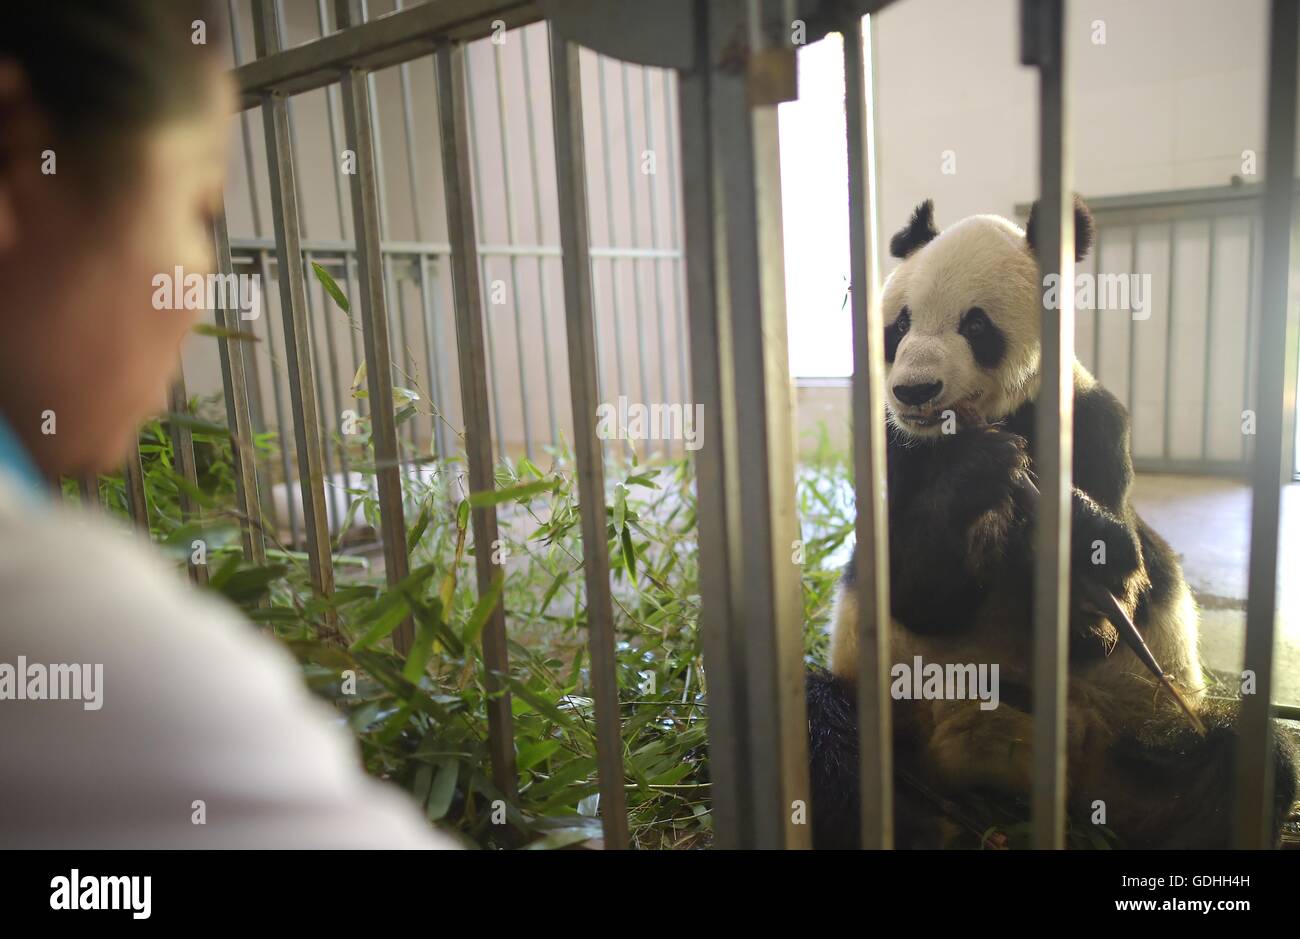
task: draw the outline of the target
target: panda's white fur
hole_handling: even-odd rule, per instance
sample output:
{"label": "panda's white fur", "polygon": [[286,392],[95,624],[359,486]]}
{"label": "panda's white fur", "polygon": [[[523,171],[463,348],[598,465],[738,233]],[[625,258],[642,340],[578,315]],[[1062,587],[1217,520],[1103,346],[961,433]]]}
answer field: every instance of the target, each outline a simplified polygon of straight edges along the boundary
{"label": "panda's white fur", "polygon": [[[898,343],[886,372],[888,418],[895,429],[918,444],[943,432],[939,415],[959,405],[974,409],[986,422],[998,423],[1038,396],[1040,350],[1038,264],[1020,227],[998,216],[980,215],[956,223],[910,252],[882,287],[883,320],[890,325],[904,307],[910,312],[911,327]],[[940,785],[954,789],[984,786],[1020,794],[1029,792],[1031,715],[1006,703],[989,713],[970,700],[908,705],[924,712],[905,721],[906,731],[920,736],[926,768]],[[1160,697],[1150,674],[1127,646],[1121,645],[1109,655],[1071,666],[1068,721],[1072,786],[1105,761],[1100,756],[1119,733],[1170,705]],[[892,662],[910,663],[918,655],[927,663],[999,663],[1001,682],[1031,685],[1032,630],[1008,628],[996,601],[983,608],[969,629],[957,634],[921,635],[895,620],[891,632]],[[1170,601],[1148,611],[1143,633],[1156,658],[1196,703],[1203,693],[1196,605],[1180,573]],[[839,679],[857,679],[857,607],[852,587],[844,587],[837,598],[833,617],[830,670]],[[996,369],[981,368],[957,325],[972,306],[984,309],[1005,338],[1005,355]],[[942,381],[944,390],[933,400],[917,408],[894,395],[898,386]],[[1094,388],[1095,379],[1075,363],[1076,390]],[[1140,581],[1121,600],[1132,614]],[[970,534],[970,550],[979,551],[978,521]]]}

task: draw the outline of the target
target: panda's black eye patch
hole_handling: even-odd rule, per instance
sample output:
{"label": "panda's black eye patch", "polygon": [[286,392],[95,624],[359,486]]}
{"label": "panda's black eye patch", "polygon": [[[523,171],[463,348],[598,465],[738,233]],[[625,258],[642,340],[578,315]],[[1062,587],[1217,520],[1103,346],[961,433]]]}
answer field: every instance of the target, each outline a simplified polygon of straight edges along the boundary
{"label": "panda's black eye patch", "polygon": [[1004,334],[992,321],[983,309],[973,306],[962,317],[958,332],[965,337],[972,350],[975,360],[982,368],[991,369],[1001,363],[1006,351],[1006,339]]}
{"label": "panda's black eye patch", "polygon": [[889,363],[894,362],[898,345],[910,328],[910,311],[905,305],[893,322],[886,327],[885,334],[885,361]]}

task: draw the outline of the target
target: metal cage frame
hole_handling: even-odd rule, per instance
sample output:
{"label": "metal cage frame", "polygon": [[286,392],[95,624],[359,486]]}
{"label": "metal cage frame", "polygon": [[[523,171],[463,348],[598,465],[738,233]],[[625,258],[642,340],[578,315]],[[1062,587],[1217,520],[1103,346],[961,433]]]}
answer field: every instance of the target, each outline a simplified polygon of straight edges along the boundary
{"label": "metal cage frame", "polygon": [[[252,0],[258,58],[235,69],[243,109],[261,107],[266,138],[297,466],[312,584],[322,594],[333,590],[313,349],[309,331],[289,107],[294,94],[327,86],[342,95],[347,147],[358,156],[351,188],[361,318],[370,401],[391,400],[392,374],[370,73],[428,55],[435,59],[459,361],[471,486],[492,487],[492,416],[489,412],[473,195],[469,183],[464,44],[496,30],[549,20],[566,325],[580,492],[603,833],[608,848],[628,846],[605,521],[604,465],[596,430],[597,387],[578,43],[623,60],[679,70],[677,111],[682,152],[691,384],[718,438],[697,453],[703,639],[710,698],[709,736],[716,843],[719,847],[798,848],[810,845],[810,828],[793,811],[809,794],[798,573],[786,548],[797,535],[784,298],[776,105],[767,68],[780,56],[793,57],[788,24],[802,18],[811,42],[833,29],[844,32],[851,259],[855,375],[852,388],[857,504],[863,846],[890,847],[893,839],[882,324],[879,303],[870,44],[870,17],[890,0],[535,0],[437,0],[367,21],[363,0],[336,0],[337,32],[285,49],[274,0]],[[1236,791],[1238,846],[1266,846],[1272,778],[1270,710],[1284,427],[1295,419],[1295,326],[1287,318],[1297,84],[1297,0],[1272,0],[1269,42],[1267,172],[1263,198],[1261,306],[1257,342],[1259,429],[1254,455],[1246,662],[1257,675],[1257,694],[1244,698]],[[1064,844],[1066,644],[1072,433],[1073,308],[1068,290],[1059,309],[1042,309],[1044,376],[1039,425],[1042,508],[1037,533],[1033,825],[1035,846],[1060,848]],[[1021,0],[1021,59],[1038,70],[1042,272],[1073,276],[1071,171],[1063,0]],[[397,433],[390,408],[372,410],[387,578],[396,584],[408,571]],[[223,337],[220,348],[227,416],[233,432],[238,501],[247,518],[258,517],[259,481],[250,450],[248,364],[238,343]],[[494,782],[506,794],[514,791],[514,755],[509,694],[500,688],[489,715]],[[508,669],[504,615],[499,606],[482,634],[489,668]],[[147,522],[138,451],[126,467],[131,513]],[[496,510],[473,509],[473,537],[481,545],[496,537]],[[213,229],[219,270],[233,273],[224,217]],[[261,534],[246,524],[242,547],[253,563],[265,557]],[[183,427],[176,439],[181,471],[193,475],[193,448]],[[478,552],[478,590],[492,582],[490,552]],[[216,325],[236,331],[237,311],[217,309]],[[395,635],[399,650],[410,644],[410,622]],[[184,401],[182,378],[172,400]]]}

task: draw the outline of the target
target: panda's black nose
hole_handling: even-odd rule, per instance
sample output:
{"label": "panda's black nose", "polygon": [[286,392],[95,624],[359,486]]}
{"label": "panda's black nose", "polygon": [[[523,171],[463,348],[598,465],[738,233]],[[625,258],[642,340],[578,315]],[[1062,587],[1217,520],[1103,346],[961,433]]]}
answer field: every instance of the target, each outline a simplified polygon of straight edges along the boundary
{"label": "panda's black nose", "polygon": [[943,381],[938,382],[902,385],[893,385],[893,392],[897,399],[905,404],[916,406],[926,403],[938,396],[943,387]]}

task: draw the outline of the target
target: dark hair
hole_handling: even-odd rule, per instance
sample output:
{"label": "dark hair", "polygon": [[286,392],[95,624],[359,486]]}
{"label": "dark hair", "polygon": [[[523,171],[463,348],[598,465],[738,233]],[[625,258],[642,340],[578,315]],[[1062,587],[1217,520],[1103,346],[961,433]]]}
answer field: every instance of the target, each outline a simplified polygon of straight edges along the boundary
{"label": "dark hair", "polygon": [[[225,20],[212,0],[5,0],[0,5],[0,58],[12,58],[25,70],[34,96],[51,121],[58,142],[71,150],[74,163],[107,168],[130,156],[137,133],[197,106],[209,89],[211,69],[223,63]],[[206,43],[195,44],[193,24],[200,19],[204,24]]]}

